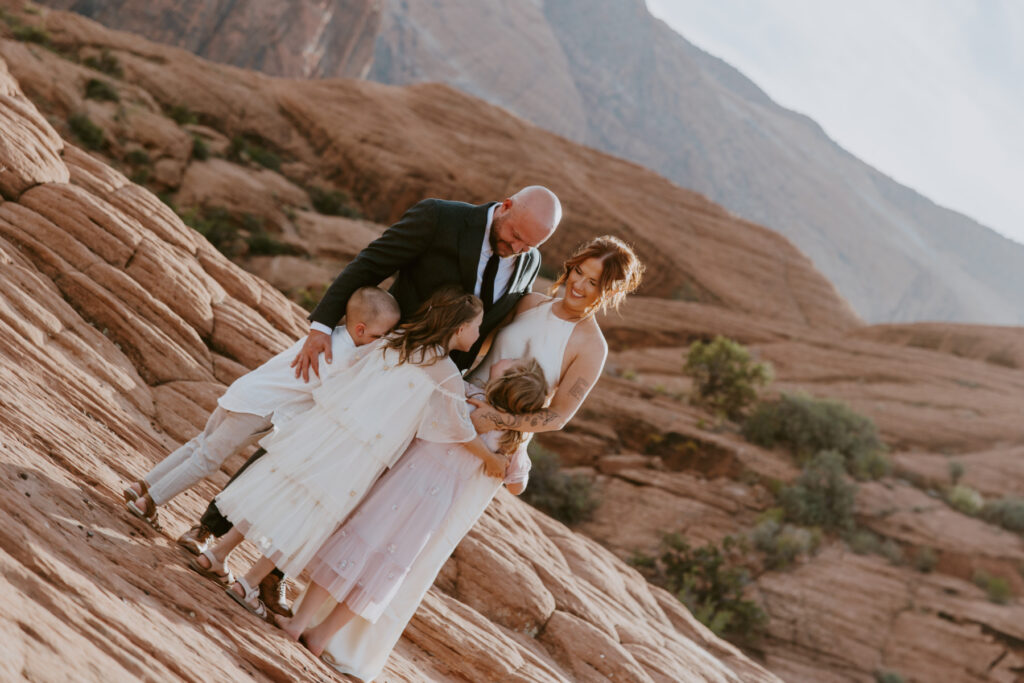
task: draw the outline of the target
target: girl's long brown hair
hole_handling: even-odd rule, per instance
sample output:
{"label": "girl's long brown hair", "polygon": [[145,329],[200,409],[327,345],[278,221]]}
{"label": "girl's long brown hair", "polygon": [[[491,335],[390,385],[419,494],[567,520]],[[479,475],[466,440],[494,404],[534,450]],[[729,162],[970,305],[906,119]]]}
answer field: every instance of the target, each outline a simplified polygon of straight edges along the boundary
{"label": "girl's long brown hair", "polygon": [[[485,387],[486,401],[493,406],[508,413],[521,415],[538,411],[544,407],[548,392],[548,388],[541,365],[533,358],[529,358],[521,365],[510,368],[501,376],[489,382]],[[527,437],[524,433],[516,431],[505,431],[499,438],[498,451],[505,454],[512,454]]]}
{"label": "girl's long brown hair", "polygon": [[[446,286],[438,290],[421,305],[409,320],[387,339],[385,347],[399,351],[399,364],[407,362],[430,365],[438,361],[450,351],[449,345],[453,336],[460,326],[472,320],[483,311],[483,305],[480,299],[473,295],[464,293],[460,288],[453,286]],[[439,345],[444,351],[431,359],[427,357],[428,352]]]}
{"label": "girl's long brown hair", "polygon": [[592,258],[599,259],[603,265],[598,284],[601,294],[587,314],[605,310],[609,307],[616,309],[627,295],[639,287],[645,268],[632,248],[622,240],[614,236],[604,235],[592,239],[579,245],[570,257],[563,262],[561,273],[548,292],[553,296],[566,282],[569,274],[575,267]]}

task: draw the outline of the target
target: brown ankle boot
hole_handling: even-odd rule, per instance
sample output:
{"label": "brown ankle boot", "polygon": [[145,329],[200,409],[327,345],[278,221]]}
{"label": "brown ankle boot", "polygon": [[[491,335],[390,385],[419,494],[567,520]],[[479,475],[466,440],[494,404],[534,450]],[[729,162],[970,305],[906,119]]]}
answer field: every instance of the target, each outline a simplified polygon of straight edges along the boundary
{"label": "brown ankle boot", "polygon": [[259,585],[260,597],[271,611],[282,616],[289,618],[293,616],[292,611],[287,601],[286,590],[286,580],[281,578],[277,574],[273,573],[265,578]]}

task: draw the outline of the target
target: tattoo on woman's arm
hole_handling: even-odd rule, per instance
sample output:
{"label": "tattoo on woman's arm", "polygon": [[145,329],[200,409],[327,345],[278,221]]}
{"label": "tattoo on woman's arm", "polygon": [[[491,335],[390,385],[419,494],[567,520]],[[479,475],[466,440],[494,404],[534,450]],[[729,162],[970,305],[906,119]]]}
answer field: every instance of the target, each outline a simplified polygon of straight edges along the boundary
{"label": "tattoo on woman's arm", "polygon": [[510,415],[503,415],[502,413],[495,411],[491,411],[487,416],[496,427],[500,429],[515,428],[515,417]]}
{"label": "tattoo on woman's arm", "polygon": [[590,384],[580,377],[569,392],[569,395],[581,401],[585,396],[589,385]]}
{"label": "tattoo on woman's arm", "polygon": [[549,409],[544,409],[532,414],[530,421],[530,427],[546,426],[560,419],[560,414]]}

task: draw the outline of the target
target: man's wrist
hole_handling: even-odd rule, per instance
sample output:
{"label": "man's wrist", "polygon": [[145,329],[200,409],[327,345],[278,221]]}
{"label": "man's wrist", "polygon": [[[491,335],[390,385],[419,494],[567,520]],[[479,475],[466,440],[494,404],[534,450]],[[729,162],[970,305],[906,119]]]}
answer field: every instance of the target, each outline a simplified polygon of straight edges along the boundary
{"label": "man's wrist", "polygon": [[310,323],[310,331],[316,331],[321,332],[328,335],[332,335],[334,329],[322,323],[316,322],[315,321]]}

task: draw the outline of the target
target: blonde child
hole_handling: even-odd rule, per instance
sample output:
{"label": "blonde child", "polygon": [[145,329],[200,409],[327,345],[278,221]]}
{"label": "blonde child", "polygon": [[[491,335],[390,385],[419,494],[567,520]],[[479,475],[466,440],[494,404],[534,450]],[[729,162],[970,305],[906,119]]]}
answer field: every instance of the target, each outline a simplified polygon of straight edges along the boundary
{"label": "blonde child", "polygon": [[[306,382],[296,376],[290,365],[304,343],[304,338],[259,367],[236,380],[218,401],[218,406],[210,416],[203,431],[162,460],[142,478],[124,489],[125,505],[131,513],[158,527],[157,508],[218,470],[226,460],[268,433],[274,424],[311,406],[313,391],[321,385],[321,374],[328,369],[323,366]],[[397,302],[389,293],[376,287],[363,287],[354,292],[347,303],[345,325],[335,328],[332,338],[332,368],[343,368],[357,348],[374,341],[391,331],[399,320],[400,312]]]}
{"label": "blonde child", "polygon": [[447,355],[453,350],[468,350],[478,337],[482,313],[481,300],[451,287],[435,293],[399,331],[361,350],[353,365],[336,373],[313,393],[315,406],[280,425],[261,442],[268,452],[216,497],[217,505],[234,526],[212,550],[204,551],[207,567],[196,558],[201,569],[221,572],[230,553],[244,538],[255,542],[263,556],[227,590],[232,598],[264,619],[267,611],[255,588],[275,565],[288,575],[298,575],[316,551],[360,501],[381,472],[394,464],[414,437],[463,444],[492,470],[502,471],[508,459],[488,450],[473,428],[459,370]]}
{"label": "blonde child", "polygon": [[[479,473],[480,461],[462,444],[416,440],[391,470],[375,486],[357,510],[318,551],[309,565],[312,581],[294,618],[276,617],[277,623],[294,639],[299,640],[315,654],[320,655],[326,643],[355,615],[374,623],[384,611],[419,554],[445,518],[461,484]],[[490,381],[483,390],[466,383],[467,394],[478,396],[514,415],[541,410],[548,392],[542,368],[533,358],[492,364]],[[516,431],[492,432],[485,437],[486,446],[513,458],[505,471],[492,473],[516,496],[524,490],[530,466],[529,458],[521,447],[525,435]],[[325,602],[333,600],[338,604],[315,628],[306,630]]]}

